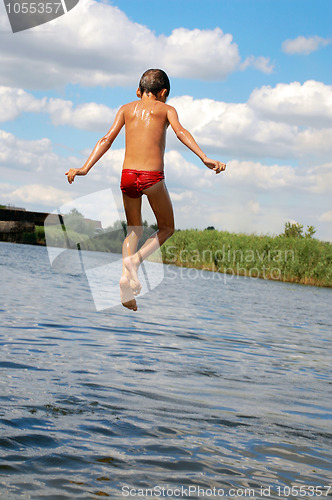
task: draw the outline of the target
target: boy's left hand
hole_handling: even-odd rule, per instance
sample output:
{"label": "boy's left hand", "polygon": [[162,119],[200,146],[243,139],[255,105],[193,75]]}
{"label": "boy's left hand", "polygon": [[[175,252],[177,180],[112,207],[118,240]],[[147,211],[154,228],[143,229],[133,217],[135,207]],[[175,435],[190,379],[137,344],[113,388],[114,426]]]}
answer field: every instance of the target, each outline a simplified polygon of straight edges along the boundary
{"label": "boy's left hand", "polygon": [[215,171],[216,173],[217,174],[225,170],[226,168],[226,164],[223,163],[218,161],[207,158],[204,161],[203,159],[204,164],[210,169]]}

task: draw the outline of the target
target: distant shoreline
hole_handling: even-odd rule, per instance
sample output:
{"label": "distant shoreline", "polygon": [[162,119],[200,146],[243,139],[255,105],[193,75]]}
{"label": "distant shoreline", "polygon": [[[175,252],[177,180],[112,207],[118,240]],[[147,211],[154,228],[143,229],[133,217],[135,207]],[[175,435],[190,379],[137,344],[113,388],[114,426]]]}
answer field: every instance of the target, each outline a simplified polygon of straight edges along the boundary
{"label": "distant shoreline", "polygon": [[[220,231],[214,230],[177,230],[161,249],[164,263],[186,268],[242,276],[307,285],[332,288],[332,244],[328,242],[323,242],[314,238],[274,236],[261,236],[231,233]],[[80,249],[85,250],[121,253],[123,236],[123,228],[91,238],[74,233],[68,232],[70,240],[78,241],[81,236]],[[46,246],[44,227],[36,226],[34,232],[22,233],[18,240],[9,242]],[[63,246],[58,243],[60,236],[54,240],[54,246]]]}

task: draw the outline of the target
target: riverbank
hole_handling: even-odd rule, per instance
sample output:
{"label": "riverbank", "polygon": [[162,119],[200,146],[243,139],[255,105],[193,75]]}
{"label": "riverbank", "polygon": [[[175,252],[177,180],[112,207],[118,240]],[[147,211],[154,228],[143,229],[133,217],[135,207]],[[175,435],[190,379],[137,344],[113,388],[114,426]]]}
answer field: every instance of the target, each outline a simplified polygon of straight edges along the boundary
{"label": "riverbank", "polygon": [[259,278],[327,287],[332,287],[332,244],[309,237],[261,236],[230,233],[225,231],[209,230],[185,230],[176,232],[162,247],[163,263],[236,275],[241,275]]}
{"label": "riverbank", "polygon": [[[310,237],[262,236],[231,233],[225,231],[209,230],[178,230],[173,235],[161,248],[164,263],[184,267],[243,276],[325,287],[332,287],[332,244]],[[118,220],[114,227],[96,236],[83,235],[70,230],[66,231],[67,242],[80,242],[80,249],[85,250],[121,253],[124,229]],[[22,233],[18,243],[41,245],[46,245],[44,226],[36,226],[34,232]],[[64,243],[62,226],[47,228],[49,245],[62,247]],[[155,230],[145,225],[143,241]],[[74,243],[71,247],[76,248]]]}

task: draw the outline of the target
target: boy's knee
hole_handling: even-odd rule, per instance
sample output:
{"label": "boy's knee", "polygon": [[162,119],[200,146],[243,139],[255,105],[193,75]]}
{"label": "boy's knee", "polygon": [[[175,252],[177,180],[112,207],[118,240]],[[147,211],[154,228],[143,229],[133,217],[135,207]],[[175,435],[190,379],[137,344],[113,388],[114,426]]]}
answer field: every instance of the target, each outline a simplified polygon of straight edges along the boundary
{"label": "boy's knee", "polygon": [[174,226],[166,226],[168,227],[164,227],[163,230],[166,234],[167,239],[168,238],[172,236],[174,232]]}
{"label": "boy's knee", "polygon": [[173,235],[175,230],[174,226],[173,226],[169,228],[169,237]]}

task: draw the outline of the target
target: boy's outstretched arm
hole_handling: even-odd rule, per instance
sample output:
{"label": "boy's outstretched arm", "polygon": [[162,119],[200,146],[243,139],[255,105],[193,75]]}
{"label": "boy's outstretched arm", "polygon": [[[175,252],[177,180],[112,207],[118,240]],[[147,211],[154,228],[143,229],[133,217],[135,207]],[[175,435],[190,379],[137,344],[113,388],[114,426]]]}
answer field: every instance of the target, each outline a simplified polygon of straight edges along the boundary
{"label": "boy's outstretched arm", "polygon": [[226,164],[212,159],[208,158],[200,148],[193,137],[188,130],[187,130],[180,124],[176,110],[172,107],[168,106],[167,118],[178,139],[186,146],[197,155],[208,168],[218,173],[226,169]]}
{"label": "boy's outstretched arm", "polygon": [[124,115],[123,106],[118,111],[112,126],[105,136],[100,139],[95,146],[89,157],[83,166],[79,169],[72,168],[65,173],[70,184],[73,182],[76,175],[86,175],[89,171],[95,164],[108,150],[111,146],[117,136],[124,125]]}

